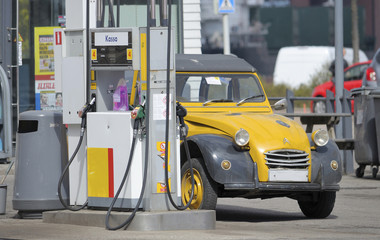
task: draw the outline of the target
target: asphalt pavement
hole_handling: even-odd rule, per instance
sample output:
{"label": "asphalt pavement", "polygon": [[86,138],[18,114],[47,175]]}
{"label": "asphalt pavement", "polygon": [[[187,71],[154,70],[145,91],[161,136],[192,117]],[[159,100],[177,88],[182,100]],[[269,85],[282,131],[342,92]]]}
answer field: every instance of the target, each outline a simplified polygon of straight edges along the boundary
{"label": "asphalt pavement", "polygon": [[[363,178],[358,178],[353,174],[345,175],[340,183],[342,189],[338,192],[335,207],[331,215],[325,219],[306,219],[299,209],[296,201],[286,198],[279,198],[262,200],[258,199],[251,200],[238,198],[219,199],[216,211],[216,230],[149,231],[131,231],[125,230],[109,231],[102,227],[93,227],[62,224],[44,223],[42,219],[18,219],[16,211],[12,209],[13,184],[14,180],[14,167],[11,171],[5,182],[8,186],[7,206],[5,215],[0,215],[0,239],[47,239],[51,240],[58,239],[125,239],[380,239],[380,174],[374,180],[369,167],[367,167]],[[9,164],[0,164],[0,180],[2,179]]]}

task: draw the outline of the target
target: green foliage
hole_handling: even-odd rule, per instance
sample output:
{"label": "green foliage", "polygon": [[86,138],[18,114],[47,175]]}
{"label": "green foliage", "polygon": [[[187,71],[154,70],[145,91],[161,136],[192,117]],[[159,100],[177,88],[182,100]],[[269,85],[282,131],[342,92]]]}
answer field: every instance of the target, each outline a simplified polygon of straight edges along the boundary
{"label": "green foliage", "polygon": [[30,12],[29,7],[30,1],[28,0],[19,0],[19,32],[23,39],[22,48],[23,59],[24,58],[29,58],[30,56],[30,38],[29,34],[30,22]]}

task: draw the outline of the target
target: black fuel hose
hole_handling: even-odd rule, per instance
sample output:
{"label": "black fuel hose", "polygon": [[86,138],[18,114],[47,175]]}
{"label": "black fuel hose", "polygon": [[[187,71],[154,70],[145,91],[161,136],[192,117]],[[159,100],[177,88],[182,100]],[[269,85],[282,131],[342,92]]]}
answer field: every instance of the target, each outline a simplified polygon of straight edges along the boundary
{"label": "black fuel hose", "polygon": [[61,189],[62,187],[62,183],[66,174],[67,174],[69,168],[74,159],[78,152],[81,146],[86,128],[86,117],[83,117],[81,123],[81,129],[80,138],[76,147],[76,148],[69,161],[66,165],[60,177],[58,184],[58,196],[61,203],[66,209],[73,211],[78,211],[86,207],[88,203],[88,200],[82,205],[78,207],[72,207],[70,206],[63,200],[62,195]]}
{"label": "black fuel hose", "polygon": [[[133,211],[129,217],[123,223],[116,227],[109,227],[109,221],[110,213],[112,210],[111,206],[107,213],[106,220],[106,228],[109,230],[117,230],[122,228],[126,229],[132,221],[135,215],[138,210],[143,198],[146,186],[149,158],[148,154],[149,142],[149,138],[147,133],[146,138],[147,145],[145,152],[145,162],[143,176],[143,181],[141,190],[139,198],[137,203]],[[147,52],[147,64],[146,69],[147,73],[147,79],[150,80],[150,27],[152,23],[150,13],[150,2],[151,1],[147,0],[147,42],[146,46]],[[149,116],[149,111],[150,108],[149,103],[150,85],[150,81],[147,81],[147,97],[146,101],[147,103],[144,108],[145,112]],[[148,117],[145,119],[146,131],[149,132],[149,117]],[[128,169],[128,165],[125,174],[129,174],[127,172]],[[123,185],[120,185],[119,189],[122,188]],[[131,151],[130,157],[131,159],[132,153]],[[132,141],[132,145],[134,144]]]}
{"label": "black fuel hose", "polygon": [[[143,189],[145,189],[146,181],[145,182],[146,177],[145,176],[146,174],[144,173],[144,178],[142,188],[142,193],[140,193],[140,197],[132,213],[124,222],[119,225],[115,227],[111,227],[109,223],[109,219],[111,215],[112,210],[124,186],[131,168],[136,142],[138,127],[140,120],[136,119],[134,123],[133,136],[133,138],[131,146],[130,154],[127,166],[122,180],[120,184],[117,192],[114,197],[110,206],[108,209],[105,222],[107,231],[108,230],[116,230],[120,229],[124,227],[126,228],[130,224],[134,217],[138,209],[142,199],[141,195],[143,195]],[[145,169],[146,169],[147,169],[147,165],[145,165]]]}
{"label": "black fuel hose", "polygon": [[[194,176],[192,164],[186,136],[184,136],[184,144],[186,156],[188,161],[189,161],[191,178],[192,185],[192,189],[190,198],[188,202],[185,206],[178,206],[174,201],[171,195],[168,173],[168,152],[169,146],[168,148],[169,136],[169,116],[170,92],[170,65],[171,33],[171,7],[172,3],[171,0],[168,0],[168,30],[167,53],[167,67],[166,71],[167,75],[166,88],[166,117],[165,140],[165,182],[167,191],[166,191],[170,202],[175,209],[180,210],[186,210],[190,206],[194,196]],[[185,124],[183,120],[183,116],[179,117],[182,128]],[[180,130],[180,135],[182,132]]]}

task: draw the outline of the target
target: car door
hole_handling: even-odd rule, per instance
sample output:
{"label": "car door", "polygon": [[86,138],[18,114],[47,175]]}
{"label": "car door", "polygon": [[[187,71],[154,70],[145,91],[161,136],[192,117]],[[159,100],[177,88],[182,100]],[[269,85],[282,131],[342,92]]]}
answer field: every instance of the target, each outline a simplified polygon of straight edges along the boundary
{"label": "car door", "polygon": [[365,71],[368,66],[368,64],[357,64],[359,65],[355,65],[347,69],[344,73],[344,88],[349,91],[352,89],[361,87],[362,83],[362,77]]}

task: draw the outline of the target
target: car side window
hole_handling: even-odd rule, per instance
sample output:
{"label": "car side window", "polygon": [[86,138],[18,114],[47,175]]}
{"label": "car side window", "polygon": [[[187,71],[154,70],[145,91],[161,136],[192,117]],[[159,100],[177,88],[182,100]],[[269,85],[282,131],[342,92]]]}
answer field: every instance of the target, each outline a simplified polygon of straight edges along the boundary
{"label": "car side window", "polygon": [[358,65],[351,68],[344,73],[344,81],[360,80],[362,77],[364,71],[367,67],[367,65]]}

